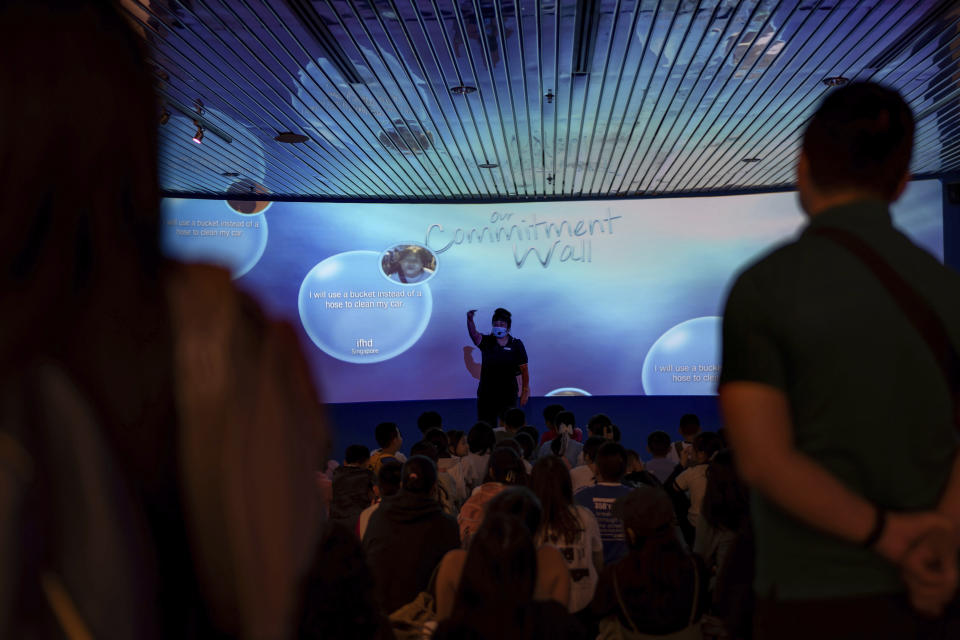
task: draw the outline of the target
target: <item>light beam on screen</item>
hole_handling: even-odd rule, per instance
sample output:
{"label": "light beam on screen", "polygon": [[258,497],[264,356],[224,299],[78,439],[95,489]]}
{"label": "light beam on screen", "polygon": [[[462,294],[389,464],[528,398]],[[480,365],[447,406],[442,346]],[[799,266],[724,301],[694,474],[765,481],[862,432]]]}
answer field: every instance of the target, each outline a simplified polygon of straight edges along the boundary
{"label": "light beam on screen", "polygon": [[[304,328],[306,349],[321,377],[326,399],[333,402],[475,398],[478,383],[465,361],[478,364],[480,355],[466,330],[465,311],[477,309],[477,330],[489,334],[492,311],[501,306],[513,313],[512,335],[522,340],[528,354],[532,395],[542,396],[563,390],[600,395],[715,393],[719,323],[726,292],[736,273],[771,249],[794,238],[806,223],[793,192],[703,198],[479,204],[440,204],[272,203],[268,244],[260,259],[237,282],[271,311]],[[913,182],[893,209],[894,224],[942,260],[942,205],[939,181]],[[405,284],[391,281],[384,269],[390,251],[413,244],[433,252],[436,270],[427,283]],[[176,201],[174,220],[196,220],[209,201]],[[173,235],[165,246],[189,244],[190,237]]]}

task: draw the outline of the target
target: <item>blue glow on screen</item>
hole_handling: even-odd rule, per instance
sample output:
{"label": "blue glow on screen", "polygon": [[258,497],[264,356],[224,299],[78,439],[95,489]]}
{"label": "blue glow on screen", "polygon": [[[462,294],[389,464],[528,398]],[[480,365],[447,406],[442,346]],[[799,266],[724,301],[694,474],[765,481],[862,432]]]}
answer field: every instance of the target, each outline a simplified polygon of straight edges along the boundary
{"label": "blue glow on screen", "polygon": [[[717,197],[497,204],[434,204],[276,203],[254,217],[235,214],[220,200],[165,200],[164,205],[164,247],[171,257],[192,261],[207,259],[232,270],[239,286],[256,296],[271,314],[291,322],[298,329],[327,402],[419,400],[475,397],[480,356],[466,332],[465,311],[477,308],[477,329],[488,334],[493,309],[505,306],[513,315],[512,335],[523,340],[528,354],[532,396],[565,390],[592,395],[674,395],[714,393],[719,366],[719,318],[728,285],[740,269],[774,247],[792,239],[805,222],[794,192]],[[941,185],[934,180],[913,182],[893,210],[895,224],[921,246],[943,261]],[[416,282],[398,282],[399,259],[409,247],[432,267]],[[206,236],[194,236],[190,220],[204,221]]]}

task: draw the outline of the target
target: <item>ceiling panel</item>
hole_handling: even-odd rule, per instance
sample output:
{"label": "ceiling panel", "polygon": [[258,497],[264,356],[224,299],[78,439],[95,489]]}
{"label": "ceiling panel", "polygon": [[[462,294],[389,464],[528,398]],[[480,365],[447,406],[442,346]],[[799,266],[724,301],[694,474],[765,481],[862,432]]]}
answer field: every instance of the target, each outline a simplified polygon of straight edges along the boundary
{"label": "ceiling panel", "polygon": [[[167,195],[410,201],[600,198],[773,189],[790,186],[803,123],[830,87],[829,80],[874,80],[896,88],[905,96],[919,119],[913,173],[928,176],[960,170],[960,3],[940,0],[897,1],[573,0],[289,0],[280,3],[243,0],[124,1],[126,8],[149,44],[163,106],[161,132],[161,185]],[[300,135],[304,142],[286,143],[275,140],[284,131]]]}

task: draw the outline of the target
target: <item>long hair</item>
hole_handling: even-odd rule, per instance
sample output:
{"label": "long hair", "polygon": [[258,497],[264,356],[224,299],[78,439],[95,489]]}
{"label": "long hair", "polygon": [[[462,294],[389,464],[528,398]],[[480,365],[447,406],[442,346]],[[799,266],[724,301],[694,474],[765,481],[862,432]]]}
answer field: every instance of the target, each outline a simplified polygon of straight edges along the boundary
{"label": "long hair", "polygon": [[563,460],[555,456],[549,456],[537,461],[532,471],[531,489],[540,500],[543,512],[539,538],[549,542],[556,542],[561,540],[567,544],[573,544],[580,536],[585,528],[573,512],[572,485],[569,471]]}
{"label": "long hair", "polygon": [[463,637],[461,631],[474,638],[494,639],[505,638],[510,639],[528,637],[530,630],[524,614],[533,597],[536,575],[536,553],[532,537],[527,527],[517,516],[496,512],[487,515],[482,524],[472,538],[450,619],[442,626],[453,637]]}
{"label": "long hair", "polygon": [[707,482],[701,513],[708,524],[716,529],[724,529],[736,532],[741,530],[748,518],[748,491],[740,480],[736,472],[731,452],[725,449],[718,452],[710,462],[706,472]]}

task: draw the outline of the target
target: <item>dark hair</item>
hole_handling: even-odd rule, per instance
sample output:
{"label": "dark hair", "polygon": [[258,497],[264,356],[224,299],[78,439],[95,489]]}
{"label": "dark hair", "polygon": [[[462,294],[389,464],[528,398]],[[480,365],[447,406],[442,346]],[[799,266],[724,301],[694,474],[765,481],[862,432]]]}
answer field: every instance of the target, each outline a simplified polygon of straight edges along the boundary
{"label": "dark hair", "polygon": [[429,494],[432,490],[437,480],[437,472],[435,464],[430,458],[420,455],[413,455],[403,464],[402,473],[402,488],[407,491],[412,493],[424,495]]}
{"label": "dark hair", "polygon": [[748,517],[748,492],[736,473],[732,453],[725,449],[718,452],[709,463],[707,470],[707,483],[701,513],[709,525],[716,529],[725,529],[736,532],[741,531]]}
{"label": "dark hair", "polygon": [[388,497],[397,493],[402,485],[402,464],[394,458],[384,458],[378,474],[378,485],[381,498]]}
{"label": "dark hair", "polygon": [[[550,450],[555,455],[564,455],[568,444],[569,438],[568,434],[562,434],[550,441]],[[575,421],[575,417],[572,412],[564,410],[556,414],[555,419],[555,426],[559,427],[562,424],[570,425],[574,429],[576,428]]]}
{"label": "dark hair", "polygon": [[527,527],[519,518],[503,513],[493,513],[486,516],[477,531],[472,537],[461,575],[461,579],[450,618],[437,629],[437,637],[512,638],[524,637],[525,617],[524,612],[533,598],[536,575],[536,551],[532,537]]}
{"label": "dark hair", "polygon": [[417,420],[418,429],[424,434],[431,429],[442,429],[442,419],[439,413],[435,411],[427,411],[422,413],[421,413]]}
{"label": "dark hair", "polygon": [[600,436],[591,436],[586,441],[583,446],[582,452],[585,460],[589,460],[591,462],[595,462],[598,451],[602,445],[609,441],[605,438]]}
{"label": "dark hair", "polygon": [[495,435],[491,426],[485,422],[481,421],[476,423],[470,430],[467,437],[469,451],[475,454],[483,454],[489,452],[493,447],[496,440]]}
{"label": "dark hair", "polygon": [[513,450],[519,457],[523,458],[523,450],[519,443],[517,442],[515,438],[504,438],[495,444],[494,450],[501,448],[509,448]]}
{"label": "dark hair", "polygon": [[526,485],[526,473],[519,454],[513,449],[509,447],[494,448],[490,456],[488,465],[487,478],[491,481],[514,485]]}
{"label": "dark hair", "polygon": [[459,443],[465,436],[464,432],[460,430],[451,430],[445,433],[448,440],[448,446],[447,450],[452,454]]}
{"label": "dark hair", "polygon": [[618,443],[608,441],[599,448],[596,458],[595,463],[597,470],[598,480],[608,482],[619,482],[624,476],[626,469],[626,453],[624,448]]}
{"label": "dark hair", "polygon": [[607,427],[611,426],[613,421],[605,414],[599,413],[592,416],[588,421],[587,425],[588,433],[595,435],[603,436]]}
{"label": "dark hair", "polygon": [[535,449],[535,442],[528,433],[522,431],[517,433],[514,439],[521,448],[522,450],[522,457],[529,461]]}
{"label": "dark hair", "polygon": [[912,153],[915,123],[910,109],[898,92],[873,83],[856,82],[835,90],[827,95],[810,120],[803,137],[803,151],[809,163],[811,180],[818,189],[828,192],[851,188],[868,191],[889,200],[893,199],[896,188],[908,170]]}
{"label": "dark hair", "polygon": [[576,429],[575,417],[572,411],[564,410],[556,414],[554,424],[559,427],[560,424],[567,424]]}
{"label": "dark hair", "polygon": [[363,445],[355,444],[347,447],[345,451],[344,460],[344,464],[357,464],[365,461],[370,458],[370,452],[369,448]]}
{"label": "dark hair", "polygon": [[381,422],[375,428],[375,438],[378,445],[382,448],[387,448],[399,433],[399,428],[397,424],[393,422]]}
{"label": "dark hair", "polygon": [[498,308],[494,311],[491,322],[502,321],[506,323],[508,330],[511,326],[512,322],[512,316],[510,312],[503,308]]}
{"label": "dark hair", "polygon": [[485,513],[486,518],[492,514],[501,513],[517,517],[525,524],[531,536],[535,536],[541,524],[542,512],[541,504],[538,498],[530,489],[520,486],[512,486],[502,490],[487,502]]}
{"label": "dark hair", "polygon": [[540,436],[539,431],[534,427],[529,425],[525,425],[519,429],[518,433],[524,433],[529,435],[535,446],[539,442]]}
{"label": "dark hair", "polygon": [[693,435],[700,431],[701,425],[698,416],[694,414],[686,414],[681,417],[679,424],[679,430],[682,435],[687,436]]}
{"label": "dark hair", "polygon": [[547,425],[556,425],[556,415],[564,411],[564,407],[559,404],[551,404],[544,408],[542,413],[544,420]]}
{"label": "dark hair", "polygon": [[505,425],[514,429],[519,429],[525,425],[526,419],[524,411],[521,409],[513,407],[506,410],[503,415],[503,421]]}
{"label": "dark hair", "polygon": [[656,457],[664,457],[668,455],[672,441],[670,435],[660,429],[651,433],[647,439],[647,445],[651,454]]}
{"label": "dark hair", "polygon": [[432,428],[425,432],[423,439],[433,444],[437,448],[439,457],[446,457],[448,454],[449,441],[446,433],[444,433],[440,428]]}
{"label": "dark hair", "polygon": [[422,455],[431,459],[436,463],[440,457],[438,449],[432,442],[425,440],[421,440],[413,445],[410,450],[411,455]]}
{"label": "dark hair", "polygon": [[640,457],[638,452],[632,449],[626,449],[626,456],[628,463],[632,460],[640,461]]}
{"label": "dark hair", "polygon": [[694,438],[693,445],[695,451],[705,453],[709,458],[724,447],[721,439],[716,433],[707,431],[699,434]]}
{"label": "dark hair", "polygon": [[541,536],[549,530],[553,536],[547,542],[563,541],[567,544],[573,544],[584,528],[573,512],[572,485],[569,471],[564,461],[555,456],[548,456],[537,461],[533,468],[531,479],[531,488],[540,500],[543,512],[541,527]]}

